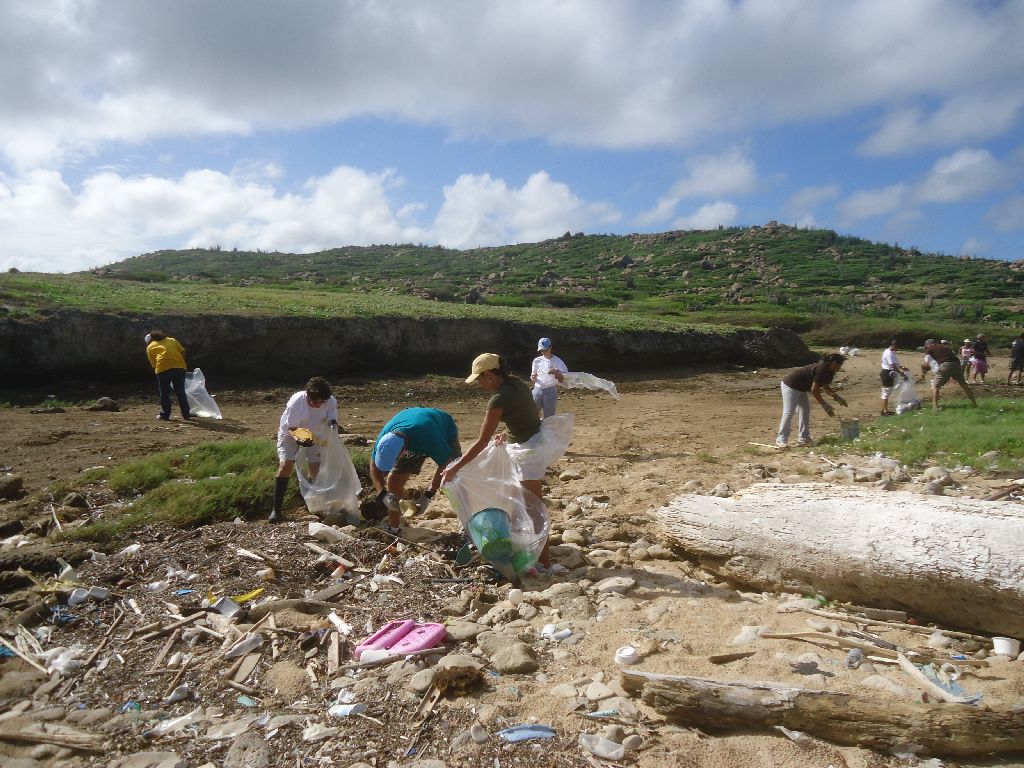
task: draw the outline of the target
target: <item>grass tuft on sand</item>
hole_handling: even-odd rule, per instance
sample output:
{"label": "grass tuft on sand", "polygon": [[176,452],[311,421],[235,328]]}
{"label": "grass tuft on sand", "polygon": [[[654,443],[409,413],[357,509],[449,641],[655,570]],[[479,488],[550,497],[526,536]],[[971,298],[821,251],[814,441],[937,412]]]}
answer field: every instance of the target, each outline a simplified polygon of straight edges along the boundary
{"label": "grass tuft on sand", "polygon": [[[99,520],[65,532],[66,539],[100,541],[118,537],[138,525],[164,523],[180,527],[188,527],[264,514],[270,511],[277,460],[274,444],[265,440],[246,439],[214,442],[154,454],[116,467],[92,469],[83,476],[82,483],[104,484],[126,503],[123,507],[106,509]],[[359,474],[367,474],[368,450],[356,448],[349,451]],[[292,481],[285,504],[287,509],[299,504],[297,482]]]}

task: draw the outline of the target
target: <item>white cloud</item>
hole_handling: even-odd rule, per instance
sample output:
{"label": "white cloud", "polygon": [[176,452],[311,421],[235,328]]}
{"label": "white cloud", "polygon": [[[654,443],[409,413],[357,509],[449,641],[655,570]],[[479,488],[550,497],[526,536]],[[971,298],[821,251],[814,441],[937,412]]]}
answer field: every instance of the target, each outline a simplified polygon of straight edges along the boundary
{"label": "white cloud", "polygon": [[955,95],[930,113],[916,107],[897,109],[886,116],[877,131],[859,147],[864,154],[875,156],[887,156],[935,146],[947,146],[978,141],[1000,136],[1010,131],[1018,120],[1024,103],[1024,91],[1018,88],[994,93],[970,93]]}
{"label": "white cloud", "polygon": [[1000,184],[1003,178],[1003,172],[999,164],[988,150],[963,149],[936,161],[927,175],[919,184],[914,197],[921,202],[950,203],[973,198],[992,190]]}
{"label": "white cloud", "polygon": [[958,255],[971,256],[987,256],[991,250],[991,244],[985,240],[971,237],[965,240],[958,251]]}
{"label": "white cloud", "polygon": [[700,230],[713,229],[719,226],[730,226],[738,220],[739,210],[734,204],[726,201],[719,201],[703,205],[690,215],[676,219],[672,225],[674,229],[685,230]]}
{"label": "white cloud", "polygon": [[986,220],[1000,231],[1019,231],[1024,230],[1024,195],[1015,195],[1003,200],[989,210],[986,215]]}
{"label": "white cloud", "polygon": [[894,213],[906,203],[908,199],[909,187],[904,184],[897,184],[883,188],[857,191],[840,203],[838,207],[841,221],[845,226],[863,220]]}
{"label": "white cloud", "polygon": [[812,186],[802,188],[788,198],[783,207],[787,217],[796,220],[798,226],[809,227],[816,226],[814,211],[821,206],[838,198],[840,191],[839,185],[835,184]]}
{"label": "white cloud", "polygon": [[662,196],[654,207],[637,217],[638,224],[648,225],[666,221],[673,215],[677,206],[685,198],[712,198],[730,194],[746,194],[752,192],[757,184],[758,176],[754,162],[740,150],[734,149],[718,155],[702,155],[687,160],[688,174],[675,183],[666,195]]}
{"label": "white cloud", "polygon": [[[1018,0],[994,4],[939,0],[887,3],[871,0],[819,4],[786,0],[697,0],[675,3],[623,3],[618,0],[523,0],[514,4],[456,0],[306,0],[300,8],[273,0],[223,0],[216,2],[97,3],[86,0],[0,0],[0,50],[4,50],[4,74],[0,81],[0,153],[20,169],[50,166],[109,143],[314,126],[370,116],[445,127],[454,136],[541,137],[556,143],[612,148],[687,145],[716,132],[737,132],[872,111],[894,111],[865,146],[869,152],[890,152],[919,142],[945,146],[1011,130],[1024,100],[1024,5]],[[915,103],[937,104],[930,114],[906,112]]]}
{"label": "white cloud", "polygon": [[402,181],[393,170],[375,173],[344,166],[308,181],[296,192],[275,188],[280,168],[267,165],[257,174],[251,166],[239,177],[207,169],[191,171],[179,178],[125,177],[108,170],[87,178],[76,193],[56,171],[32,171],[20,177],[0,177],[0,270],[12,267],[33,271],[76,271],[160,248],[223,246],[229,248],[308,252],[339,246],[394,242],[436,242],[457,248],[538,240],[615,222],[619,215],[612,205],[583,202],[567,185],[552,180],[545,172],[534,173],[518,190],[489,175],[463,176],[444,190],[445,201],[434,222],[421,224],[416,221],[425,211],[423,202],[396,200]]}
{"label": "white cloud", "polygon": [[435,221],[432,233],[437,242],[448,247],[460,248],[521,242],[533,242],[560,235],[567,231],[584,231],[617,221],[620,215],[613,207],[603,204],[589,204],[581,200],[564,184],[553,181],[547,173],[538,172],[531,175],[523,186],[517,189],[509,187],[504,180],[492,178],[489,174],[460,176],[454,184],[444,188],[444,202]]}

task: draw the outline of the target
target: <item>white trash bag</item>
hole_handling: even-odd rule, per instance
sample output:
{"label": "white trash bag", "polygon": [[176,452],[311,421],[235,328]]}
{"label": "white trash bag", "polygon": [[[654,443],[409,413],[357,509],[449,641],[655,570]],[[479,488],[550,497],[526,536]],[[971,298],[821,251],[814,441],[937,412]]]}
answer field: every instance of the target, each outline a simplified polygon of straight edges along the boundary
{"label": "white trash bag", "polygon": [[615,384],[608,380],[603,379],[586,372],[570,372],[563,374],[563,379],[560,385],[570,388],[581,388],[604,391],[611,395],[613,399],[618,400],[619,396]]}
{"label": "white trash bag", "polygon": [[543,477],[546,468],[560,459],[564,454],[572,435],[574,420],[574,414],[561,414],[541,420],[540,431],[524,443],[506,443],[505,447],[511,460],[513,477],[518,481]]}
{"label": "white trash bag", "polygon": [[320,446],[321,461],[315,478],[310,479],[310,468],[306,448],[300,447],[296,461],[300,490],[308,510],[313,513],[319,515],[344,512],[354,514],[358,513],[358,497],[361,487],[357,473],[348,452],[337,433],[332,428]]}
{"label": "white trash bag", "polygon": [[199,367],[190,372],[186,372],[185,383],[185,392],[191,415],[206,418],[222,419],[221,411],[212,396],[207,393],[205,376]]}
{"label": "white trash bag", "polygon": [[920,409],[922,405],[917,389],[916,385],[913,380],[898,377],[892,389],[890,396],[890,400],[895,399],[896,403],[895,410],[898,415],[912,410]]}
{"label": "white trash bag", "polygon": [[549,514],[543,501],[524,489],[514,475],[511,456],[504,446],[492,442],[472,461],[463,466],[453,480],[445,484],[442,489],[450,501],[460,521],[484,560],[509,579],[527,572],[537,561],[548,538]]}

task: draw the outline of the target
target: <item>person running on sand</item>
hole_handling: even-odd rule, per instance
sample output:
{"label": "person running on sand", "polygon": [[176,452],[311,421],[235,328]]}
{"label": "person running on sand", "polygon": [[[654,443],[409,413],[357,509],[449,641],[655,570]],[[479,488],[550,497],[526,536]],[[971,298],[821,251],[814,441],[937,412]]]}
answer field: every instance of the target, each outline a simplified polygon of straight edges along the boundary
{"label": "person running on sand", "polygon": [[558,357],[552,354],[552,340],[546,337],[539,339],[537,349],[538,354],[533,360],[530,380],[534,383],[532,395],[537,407],[542,413],[542,418],[547,418],[555,415],[557,399],[557,385],[564,380],[564,374],[569,372],[566,364]]}
{"label": "person running on sand", "polygon": [[967,396],[973,407],[978,406],[973,393],[965,380],[963,371],[957,356],[949,346],[942,344],[934,339],[928,339],[925,343],[925,351],[938,365],[932,381],[932,393],[933,409],[939,410],[940,388],[951,379],[955,380]]}
{"label": "person running on sand", "polygon": [[370,474],[374,487],[378,492],[377,499],[387,509],[389,530],[393,535],[401,534],[401,513],[399,502],[404,497],[406,485],[411,475],[419,474],[426,459],[430,458],[438,465],[428,489],[415,500],[417,511],[422,515],[439,488],[444,468],[462,453],[456,424],[451,416],[443,410],[418,407],[401,410],[385,425],[378,436],[371,453]]}
{"label": "person running on sand", "polygon": [[289,399],[280,419],[277,440],[277,452],[279,464],[274,487],[273,506],[267,522],[277,523],[283,519],[282,508],[289,480],[292,475],[299,447],[305,448],[310,481],[315,479],[319,471],[321,455],[320,446],[325,443],[329,430],[338,430],[337,402],[326,379],[315,375],[308,381],[305,390],[294,393]]}
{"label": "person running on sand", "polygon": [[881,382],[881,416],[888,416],[896,414],[888,409],[889,396],[896,382],[896,377],[901,375],[904,381],[909,381],[908,369],[900,365],[896,351],[898,347],[896,339],[892,339],[887,349],[882,353],[880,378]]}
{"label": "person running on sand", "polygon": [[1017,375],[1017,385],[1021,384],[1022,371],[1024,371],[1024,332],[1012,342],[1011,349],[1010,370],[1008,376],[1007,385],[1010,384],[1014,372],[1016,371]]}
{"label": "person running on sand", "polygon": [[145,337],[147,357],[156,374],[161,410],[157,418],[164,421],[170,420],[171,410],[170,393],[173,387],[182,417],[187,420],[191,419],[190,407],[185,393],[186,365],[184,358],[185,349],[175,338],[167,336],[162,330],[151,330]]}
{"label": "person running on sand", "polygon": [[841,369],[846,358],[840,353],[827,353],[820,362],[808,365],[791,372],[780,383],[783,405],[783,411],[775,443],[776,447],[786,448],[790,434],[792,417],[795,412],[798,416],[799,432],[798,446],[809,446],[813,444],[810,432],[810,405],[809,394],[815,398],[830,417],[834,415],[834,409],[822,399],[822,391],[826,392],[837,402],[845,407],[849,404],[831,388],[831,383],[835,375]]}

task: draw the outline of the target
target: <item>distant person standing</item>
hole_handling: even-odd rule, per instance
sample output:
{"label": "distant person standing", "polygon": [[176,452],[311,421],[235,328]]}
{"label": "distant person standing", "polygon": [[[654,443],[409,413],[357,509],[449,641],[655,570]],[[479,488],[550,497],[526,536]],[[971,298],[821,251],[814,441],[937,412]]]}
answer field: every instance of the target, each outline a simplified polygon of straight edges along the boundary
{"label": "distant person standing", "polygon": [[960,360],[964,375],[967,376],[971,368],[972,363],[971,359],[973,356],[973,341],[969,338],[964,338],[963,345],[960,349]]}
{"label": "distant person standing", "polygon": [[985,376],[988,371],[988,367],[987,358],[989,354],[989,347],[984,334],[978,334],[976,339],[973,344],[973,368],[972,383],[977,383],[979,374],[983,385],[985,382]]}
{"label": "distant person standing", "polygon": [[888,407],[889,397],[899,375],[905,381],[909,380],[908,369],[900,365],[896,351],[898,347],[897,340],[893,339],[882,355],[880,376],[881,384],[881,416],[896,415]]}
{"label": "distant person standing", "polygon": [[161,410],[157,418],[164,421],[169,421],[171,412],[171,400],[170,395],[172,387],[176,396],[183,419],[192,419],[185,391],[186,365],[184,357],[185,349],[175,338],[167,336],[162,330],[151,330],[145,337],[147,357],[156,374]]}
{"label": "distant person standing", "polygon": [[951,379],[956,380],[975,408],[977,404],[973,393],[965,380],[964,373],[957,356],[949,346],[940,343],[933,339],[928,339],[925,343],[925,351],[937,364],[932,382],[932,390],[933,408],[939,410],[940,388]]}
{"label": "distant person standing", "polygon": [[1010,370],[1008,375],[1007,384],[1010,385],[1014,370],[1017,374],[1017,385],[1021,384],[1022,371],[1024,371],[1024,332],[1018,338],[1014,340],[1011,346],[1011,351]]}
{"label": "distant person standing", "polygon": [[532,362],[531,380],[533,384],[532,396],[544,419],[556,414],[557,393],[557,385],[564,380],[564,374],[568,372],[566,364],[558,357],[552,353],[552,339],[544,337],[538,340],[537,355]]}
{"label": "distant person standing", "polygon": [[273,505],[268,521],[274,523],[282,520],[283,504],[289,480],[292,475],[299,447],[305,448],[310,480],[315,479],[319,471],[321,458],[320,445],[325,444],[329,431],[338,427],[337,401],[331,392],[330,384],[323,377],[314,376],[308,382],[304,390],[295,393],[290,397],[280,418],[277,439],[277,452],[279,464],[274,486]]}
{"label": "distant person standing", "polygon": [[837,353],[827,353],[820,361],[795,370],[785,376],[780,385],[783,404],[783,411],[775,443],[776,447],[786,448],[790,434],[792,417],[795,412],[798,416],[799,434],[798,446],[809,446],[813,444],[810,431],[810,396],[814,397],[830,417],[834,415],[834,408],[822,399],[822,392],[828,393],[833,399],[844,407],[848,405],[846,401],[832,389],[831,384],[836,373],[841,369],[845,359],[844,355]]}

